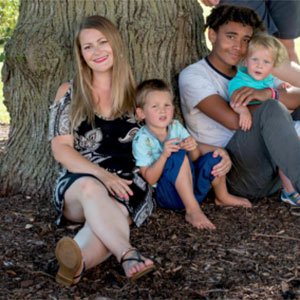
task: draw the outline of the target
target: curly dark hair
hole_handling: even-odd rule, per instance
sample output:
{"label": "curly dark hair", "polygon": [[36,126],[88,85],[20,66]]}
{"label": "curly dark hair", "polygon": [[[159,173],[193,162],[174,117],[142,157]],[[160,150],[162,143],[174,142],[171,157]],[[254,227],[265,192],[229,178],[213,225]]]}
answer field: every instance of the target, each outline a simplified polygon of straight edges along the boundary
{"label": "curly dark hair", "polygon": [[210,28],[214,30],[214,31],[218,31],[219,27],[231,21],[233,22],[240,23],[244,25],[248,25],[253,28],[253,33],[265,31],[265,27],[261,19],[257,13],[253,10],[247,7],[234,5],[220,5],[214,8],[213,8],[210,14],[206,20],[205,29]]}

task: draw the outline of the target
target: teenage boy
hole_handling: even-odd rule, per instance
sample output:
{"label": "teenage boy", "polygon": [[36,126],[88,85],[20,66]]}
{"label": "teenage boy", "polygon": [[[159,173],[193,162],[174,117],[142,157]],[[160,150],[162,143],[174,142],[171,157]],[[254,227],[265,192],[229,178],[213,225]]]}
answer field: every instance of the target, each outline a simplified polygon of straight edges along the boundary
{"label": "teenage boy", "polygon": [[[246,54],[249,42],[254,32],[263,31],[263,24],[256,13],[249,8],[226,5],[215,7],[208,17],[206,25],[209,29],[208,35],[212,45],[212,52],[206,57],[196,63],[189,66],[182,71],[179,78],[179,85],[182,109],[187,128],[197,141],[221,147],[226,147],[232,159],[233,166],[227,177],[228,191],[234,194],[249,198],[260,198],[272,194],[280,188],[281,182],[278,173],[278,167],[289,177],[296,190],[300,193],[300,144],[289,112],[277,100],[269,99],[273,96],[269,89],[258,90],[250,87],[243,87],[235,91],[232,96],[234,106],[245,105],[254,100],[264,101],[259,105],[254,105],[250,108],[254,111],[252,129],[246,132],[239,130],[239,116],[229,106],[225,99],[228,99],[228,86],[230,79],[234,77],[237,71],[236,66]],[[279,100],[290,109],[296,109],[300,103],[300,92],[290,93],[284,90],[279,90]]]}

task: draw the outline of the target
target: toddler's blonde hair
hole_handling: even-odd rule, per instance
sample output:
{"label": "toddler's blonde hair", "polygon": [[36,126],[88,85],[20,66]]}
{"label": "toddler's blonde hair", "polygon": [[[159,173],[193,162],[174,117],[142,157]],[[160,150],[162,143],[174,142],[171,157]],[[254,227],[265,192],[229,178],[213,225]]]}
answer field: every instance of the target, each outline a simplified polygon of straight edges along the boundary
{"label": "toddler's blonde hair", "polygon": [[265,33],[261,33],[254,35],[249,43],[248,49],[247,56],[251,54],[258,46],[260,46],[264,47],[272,52],[272,56],[274,64],[274,67],[277,67],[281,65],[285,62],[289,60],[288,54],[286,49],[284,45],[275,37]]}

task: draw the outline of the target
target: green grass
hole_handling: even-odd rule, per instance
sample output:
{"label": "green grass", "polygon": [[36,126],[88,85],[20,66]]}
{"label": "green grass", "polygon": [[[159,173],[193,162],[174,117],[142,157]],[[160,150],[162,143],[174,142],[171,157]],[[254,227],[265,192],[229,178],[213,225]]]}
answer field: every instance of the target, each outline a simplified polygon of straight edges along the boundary
{"label": "green grass", "polygon": [[[6,107],[3,103],[4,100],[3,95],[3,84],[1,78],[2,63],[0,61],[0,123],[10,123],[10,117],[8,112],[7,111]],[[0,53],[4,52],[3,51],[3,47],[0,47]]]}

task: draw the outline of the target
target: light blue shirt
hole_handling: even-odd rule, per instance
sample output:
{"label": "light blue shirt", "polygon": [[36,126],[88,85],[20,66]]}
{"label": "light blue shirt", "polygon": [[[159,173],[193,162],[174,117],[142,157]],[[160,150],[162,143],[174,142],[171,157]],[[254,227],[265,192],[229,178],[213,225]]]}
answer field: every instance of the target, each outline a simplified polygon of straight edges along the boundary
{"label": "light blue shirt", "polygon": [[229,92],[229,103],[232,93],[239,88],[245,86],[257,89],[263,89],[267,87],[274,88],[274,78],[271,74],[266,77],[265,79],[261,80],[256,80],[247,73],[247,68],[245,67],[241,67],[238,71],[235,77],[231,80],[230,80],[228,88]]}
{"label": "light blue shirt", "polygon": [[[159,158],[162,153],[164,148],[164,144],[151,132],[149,128],[146,125],[139,129],[139,130],[135,136],[132,144],[133,150],[133,154],[136,160],[136,166],[142,166],[146,167],[150,166]],[[179,121],[173,119],[168,126],[168,135],[165,141],[175,138],[179,138],[181,141],[190,136],[187,130],[181,125]]]}

